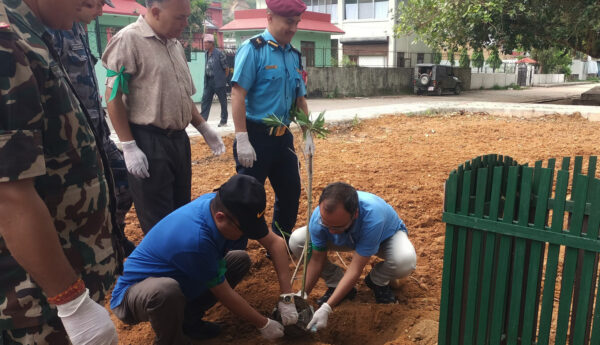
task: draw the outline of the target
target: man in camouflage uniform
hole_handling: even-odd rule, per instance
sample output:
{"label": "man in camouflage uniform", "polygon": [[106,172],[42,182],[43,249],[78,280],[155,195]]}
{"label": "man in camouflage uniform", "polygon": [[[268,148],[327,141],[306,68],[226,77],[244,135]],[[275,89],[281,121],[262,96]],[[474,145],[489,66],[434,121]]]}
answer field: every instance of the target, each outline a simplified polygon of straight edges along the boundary
{"label": "man in camouflage uniform", "polygon": [[[84,0],[82,10],[78,12],[77,22],[73,26],[71,30],[51,30],[54,37],[54,47],[75,88],[79,97],[91,118],[93,127],[99,140],[99,146],[103,147],[108,157],[114,181],[117,202],[116,209],[116,219],[122,233],[125,227],[125,217],[132,205],[132,199],[128,189],[127,172],[122,153],[110,138],[110,130],[105,119],[105,115],[98,89],[98,84],[94,68],[97,58],[92,55],[89,45],[88,37],[83,25],[89,24],[93,19],[102,14],[102,7],[105,3],[109,6],[115,8],[110,0]],[[123,246],[126,257],[132,252],[135,246],[123,233]]]}
{"label": "man in camouflage uniform", "polygon": [[[121,269],[120,233],[115,228],[113,186],[106,181],[110,176],[106,156],[96,144],[94,133],[88,123],[88,117],[73,92],[73,88],[52,47],[52,38],[46,28],[67,29],[72,26],[79,0],[0,0],[0,196],[0,333],[0,344],[116,344],[116,331],[106,310],[101,303]],[[47,302],[47,298],[64,295],[80,277],[88,288],[69,303],[57,303],[56,308]]]}

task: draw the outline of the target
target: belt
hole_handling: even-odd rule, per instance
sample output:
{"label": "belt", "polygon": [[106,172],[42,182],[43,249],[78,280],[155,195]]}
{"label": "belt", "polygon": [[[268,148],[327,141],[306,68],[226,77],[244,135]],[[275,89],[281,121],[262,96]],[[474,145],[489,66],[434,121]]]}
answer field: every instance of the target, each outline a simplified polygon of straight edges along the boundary
{"label": "belt", "polygon": [[288,129],[286,126],[279,126],[273,127],[258,123],[247,120],[246,122],[246,126],[249,132],[250,131],[256,131],[260,132],[269,136],[275,136],[279,137],[284,135]]}
{"label": "belt", "polygon": [[169,137],[169,138],[182,135],[183,134],[185,134],[185,129],[178,130],[172,129],[164,129],[151,125],[141,125],[130,123],[129,122],[130,128],[142,130],[154,133],[163,135]]}

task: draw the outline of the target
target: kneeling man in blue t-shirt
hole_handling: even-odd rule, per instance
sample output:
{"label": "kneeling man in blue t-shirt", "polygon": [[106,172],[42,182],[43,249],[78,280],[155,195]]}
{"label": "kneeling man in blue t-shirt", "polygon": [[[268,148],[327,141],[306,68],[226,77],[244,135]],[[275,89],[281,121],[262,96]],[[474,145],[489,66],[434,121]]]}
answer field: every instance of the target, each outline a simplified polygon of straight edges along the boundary
{"label": "kneeling man in blue t-shirt", "polygon": [[[309,228],[312,254],[307,269],[306,290],[309,294],[320,276],[324,279],[328,288],[325,294],[316,301],[320,306],[307,328],[315,330],[325,328],[331,308],[346,298],[352,299],[356,293],[354,286],[358,280],[364,268],[372,256],[376,255],[384,260],[375,265],[365,279],[366,285],[374,291],[376,303],[395,303],[397,298],[389,286],[390,281],[407,276],[416,268],[416,252],[407,235],[407,228],[392,206],[376,195],[356,190],[346,183],[338,182],[327,185],[320,196],[319,205],[314,211],[310,219]],[[344,251],[354,251],[351,262],[345,273],[340,267],[327,260],[327,250]],[[301,255],[305,241],[306,227],[293,231],[289,242],[291,250],[297,258]]]}
{"label": "kneeling man in blue t-shirt", "polygon": [[218,301],[235,314],[255,325],[265,339],[274,339],[283,336],[283,325],[262,315],[248,304],[233,288],[249,270],[251,263],[248,254],[244,250],[248,238],[256,240],[270,252],[279,281],[281,293],[279,307],[284,325],[297,323],[298,316],[295,306],[289,302],[292,291],[287,253],[284,240],[268,230],[264,217],[266,201],[264,186],[251,176],[234,175],[214,193],[209,193],[176,210],[155,225],[125,262],[124,273],[118,280],[112,294],[111,309],[117,317],[127,324],[149,321],[156,334],[155,344],[188,344],[190,339],[206,339],[219,335],[220,325],[202,320],[204,313]]}

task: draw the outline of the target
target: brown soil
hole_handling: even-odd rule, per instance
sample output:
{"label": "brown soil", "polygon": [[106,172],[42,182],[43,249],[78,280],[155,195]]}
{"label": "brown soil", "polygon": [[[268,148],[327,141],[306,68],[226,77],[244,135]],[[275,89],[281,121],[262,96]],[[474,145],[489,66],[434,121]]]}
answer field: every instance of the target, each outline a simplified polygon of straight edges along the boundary
{"label": "brown soil", "polygon": [[[597,154],[600,123],[589,122],[579,116],[548,116],[532,120],[494,117],[483,114],[450,114],[441,116],[386,116],[375,119],[335,126],[326,140],[316,140],[317,151],[314,163],[313,204],[325,185],[336,180],[347,182],[359,189],[379,195],[394,207],[405,222],[418,256],[418,268],[412,275],[400,282],[396,290],[400,303],[393,305],[376,305],[370,291],[361,279],[358,284],[358,298],[340,304],[330,316],[328,327],[316,334],[299,339],[284,339],[277,343],[306,344],[413,344],[428,345],[437,343],[437,324],[439,309],[445,228],[441,221],[444,184],[449,172],[460,164],[477,156],[490,153],[509,155],[521,163],[557,157],[581,155],[586,156]],[[265,251],[257,242],[251,241],[248,250],[253,261],[251,273],[236,289],[252,306],[265,315],[270,314],[279,294],[275,273],[270,261],[265,258]],[[192,153],[193,168],[192,193],[194,197],[213,190],[235,173],[232,155],[232,135],[223,139],[229,151],[221,157],[213,157],[202,140],[193,140]],[[266,344],[253,326],[239,319],[218,303],[207,315],[207,319],[224,324],[222,336],[202,344]],[[123,324],[113,316],[118,328],[121,344],[151,344],[155,335],[148,323],[131,326]],[[142,235],[133,209],[128,215],[126,233],[130,239],[140,242]],[[306,193],[302,193],[297,227],[306,224]],[[267,183],[267,220],[272,215],[273,191]],[[324,283],[320,282],[309,298],[312,303],[325,291]],[[341,254],[347,264],[351,254]],[[370,264],[362,274],[368,273]],[[334,255],[331,260],[340,261]]]}

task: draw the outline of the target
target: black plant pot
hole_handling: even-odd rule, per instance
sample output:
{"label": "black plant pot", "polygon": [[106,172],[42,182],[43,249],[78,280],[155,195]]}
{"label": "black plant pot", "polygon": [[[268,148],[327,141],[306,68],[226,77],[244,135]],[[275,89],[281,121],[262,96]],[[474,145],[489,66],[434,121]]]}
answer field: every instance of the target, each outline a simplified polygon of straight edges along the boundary
{"label": "black plant pot", "polygon": [[[294,300],[296,308],[299,315],[297,324],[292,325],[284,326],[284,332],[286,336],[291,337],[299,337],[305,335],[309,332],[306,327],[312,318],[314,313],[313,307],[309,305],[307,301],[295,295]],[[277,307],[273,310],[272,318],[281,323],[282,321],[280,313]]]}

